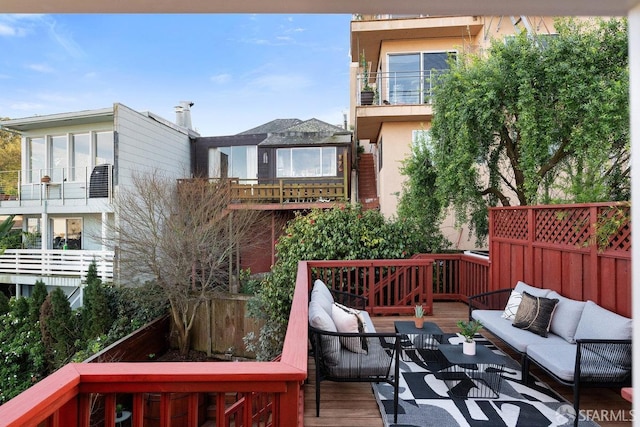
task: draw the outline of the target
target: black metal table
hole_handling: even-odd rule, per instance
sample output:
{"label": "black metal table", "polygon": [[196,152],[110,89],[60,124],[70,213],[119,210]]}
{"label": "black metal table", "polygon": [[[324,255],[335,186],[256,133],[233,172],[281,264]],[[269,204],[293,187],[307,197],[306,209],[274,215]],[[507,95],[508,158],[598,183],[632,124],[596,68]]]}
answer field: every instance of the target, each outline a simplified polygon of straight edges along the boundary
{"label": "black metal table", "polygon": [[394,321],[395,331],[403,335],[402,342],[402,361],[411,360],[407,353],[412,351],[418,354],[417,350],[437,350],[444,334],[442,330],[434,322],[424,322],[423,328],[416,328],[414,321]]}
{"label": "black metal table", "polygon": [[506,356],[495,353],[489,347],[476,343],[476,355],[465,355],[462,350],[462,345],[440,344],[438,349],[445,366],[439,373],[453,396],[465,398],[495,398],[499,397],[502,378],[501,374],[506,364]]}

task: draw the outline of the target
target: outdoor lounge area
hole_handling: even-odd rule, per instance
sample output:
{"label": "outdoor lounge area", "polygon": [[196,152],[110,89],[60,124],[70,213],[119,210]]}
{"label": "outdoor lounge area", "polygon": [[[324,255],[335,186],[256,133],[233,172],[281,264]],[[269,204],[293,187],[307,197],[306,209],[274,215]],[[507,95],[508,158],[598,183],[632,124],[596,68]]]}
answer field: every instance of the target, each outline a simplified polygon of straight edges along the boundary
{"label": "outdoor lounge area", "polygon": [[[369,383],[335,383],[327,381],[322,381],[321,408],[320,416],[316,418],[315,405],[315,391],[313,358],[309,358],[309,382],[305,384],[304,425],[309,427],[322,426],[361,426],[382,427],[383,423],[378,406]],[[582,392],[580,408],[588,414],[607,414],[611,420],[597,420],[597,424],[606,427],[631,425],[631,403],[624,399],[617,388],[587,388]],[[442,302],[434,302],[434,314],[426,319],[438,324],[444,332],[457,332],[456,320],[465,318],[468,314],[468,308],[466,304],[458,302]],[[537,367],[531,366],[531,373],[549,386],[569,402],[573,400],[573,389],[556,382]],[[394,322],[401,320],[413,321],[411,316],[386,316],[372,318],[377,332],[394,332]],[[508,346],[484,329],[481,334],[504,350],[508,352]],[[510,357],[518,359],[518,354],[509,351]],[[625,417],[613,420],[614,416]]]}
{"label": "outdoor lounge area", "polygon": [[[400,260],[301,261],[298,266],[294,295],[282,355],[272,362],[181,363],[179,367],[165,363],[71,363],[0,407],[0,426],[40,425],[45,420],[49,426],[89,426],[91,417],[99,417],[107,427],[116,425],[115,406],[120,394],[131,395],[131,426],[145,426],[145,393],[156,393],[165,406],[160,415],[160,425],[168,426],[172,415],[168,402],[173,391],[187,393],[189,425],[199,426],[198,404],[201,393],[214,393],[217,398],[217,425],[339,426],[382,425],[382,417],[369,382],[353,383],[323,381],[321,385],[320,416],[316,416],[315,366],[309,352],[309,294],[317,278],[334,289],[367,297],[366,309],[378,334],[393,334],[397,329],[395,321],[410,320],[416,303],[424,306],[428,321],[436,324],[445,334],[457,331],[456,321],[468,319],[468,296],[503,288],[511,288],[521,279],[533,284],[544,283],[568,298],[593,301],[625,317],[630,317],[630,225],[626,223],[612,235],[608,246],[601,250],[581,244],[589,241],[590,223],[613,212],[610,205],[594,204],[491,209],[491,258],[468,254],[427,254]],[[630,419],[630,403],[623,399],[619,388],[604,387],[583,390],[579,408],[601,425],[626,425]],[[519,355],[487,330],[481,330],[487,345],[494,344],[508,356],[504,366],[517,374]],[[529,372],[566,399],[568,407],[574,401],[572,388],[560,385],[532,364]],[[399,405],[405,413],[407,403],[418,398],[415,387],[410,386],[413,398],[407,400],[407,392],[400,383]],[[91,414],[91,398],[97,393],[104,397],[104,413]],[[405,353],[401,362],[405,367],[429,365],[433,360],[419,360]],[[447,390],[438,389],[432,391],[448,401]],[[569,225],[578,222],[583,233],[576,237],[575,228]],[[617,205],[614,210],[625,212],[629,206]],[[516,229],[538,231],[534,233],[518,233]],[[570,233],[573,239],[563,239]],[[591,269],[576,268],[586,265]]]}

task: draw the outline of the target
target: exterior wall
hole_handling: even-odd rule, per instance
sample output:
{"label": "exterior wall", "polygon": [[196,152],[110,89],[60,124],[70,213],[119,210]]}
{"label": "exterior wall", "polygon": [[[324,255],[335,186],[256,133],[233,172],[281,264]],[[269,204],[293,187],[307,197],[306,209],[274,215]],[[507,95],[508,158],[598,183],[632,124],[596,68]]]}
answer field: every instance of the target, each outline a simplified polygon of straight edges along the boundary
{"label": "exterior wall", "polygon": [[184,132],[168,126],[147,116],[120,104],[114,105],[115,117],[116,143],[116,184],[121,185],[130,185],[133,172],[141,172],[156,169],[170,178],[181,178],[190,177],[190,154],[191,144],[189,136]]}

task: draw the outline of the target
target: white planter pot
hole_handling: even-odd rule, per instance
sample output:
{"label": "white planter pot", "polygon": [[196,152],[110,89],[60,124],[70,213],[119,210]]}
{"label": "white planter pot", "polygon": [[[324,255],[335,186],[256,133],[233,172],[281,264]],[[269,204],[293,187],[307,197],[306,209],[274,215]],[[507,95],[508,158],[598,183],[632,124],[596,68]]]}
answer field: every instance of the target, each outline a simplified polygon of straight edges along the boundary
{"label": "white planter pot", "polygon": [[463,354],[472,356],[476,354],[476,342],[474,341],[470,342],[464,341],[463,344]]}

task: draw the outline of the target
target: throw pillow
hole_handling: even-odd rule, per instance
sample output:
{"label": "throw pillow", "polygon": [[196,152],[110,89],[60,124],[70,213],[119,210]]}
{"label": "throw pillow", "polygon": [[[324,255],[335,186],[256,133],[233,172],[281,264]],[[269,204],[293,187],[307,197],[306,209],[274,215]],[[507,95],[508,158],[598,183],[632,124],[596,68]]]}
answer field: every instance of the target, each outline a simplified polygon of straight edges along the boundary
{"label": "throw pillow", "polygon": [[[359,315],[352,312],[352,309],[334,303],[332,311],[332,318],[335,324],[337,331],[343,333],[364,333],[364,325]],[[368,348],[366,338],[362,337],[340,337],[341,344],[347,349],[355,353],[367,353]]]}
{"label": "throw pillow", "polygon": [[526,292],[523,292],[522,299],[513,322],[513,326],[519,328],[531,331],[543,337],[547,337],[554,312],[559,300],[540,297],[535,297]]}
{"label": "throw pillow", "polygon": [[538,288],[527,284],[521,281],[518,281],[514,289],[515,290],[521,293],[526,292],[535,297],[547,297],[547,295],[551,290],[543,288]]}
{"label": "throw pillow", "polygon": [[522,300],[522,294],[516,290],[512,290],[511,294],[503,312],[501,317],[510,320],[514,319],[519,306]]}

